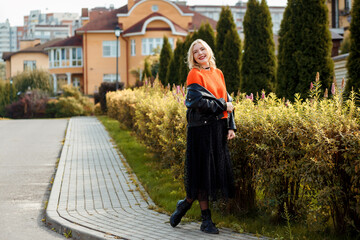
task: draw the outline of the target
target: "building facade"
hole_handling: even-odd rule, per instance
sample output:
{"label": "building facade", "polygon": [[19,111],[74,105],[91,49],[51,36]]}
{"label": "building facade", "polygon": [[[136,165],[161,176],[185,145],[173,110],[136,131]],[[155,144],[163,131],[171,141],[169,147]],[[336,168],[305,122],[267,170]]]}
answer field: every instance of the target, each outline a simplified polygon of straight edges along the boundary
{"label": "building facade", "polygon": [[[142,69],[144,64],[144,59],[153,54],[155,49],[162,47],[163,36],[167,36],[174,49],[178,39],[184,40],[187,34],[199,28],[202,23],[209,22],[215,30],[216,28],[216,21],[191,10],[187,6],[164,0],[128,0],[128,4],[120,8],[102,12],[92,13],[83,8],[81,19],[84,26],[76,30],[76,37],[81,37],[81,44],[74,44],[75,38],[69,38],[63,42],[52,45],[47,48],[49,53],[49,70],[56,82],[59,77],[66,76],[69,84],[80,85],[81,91],[85,94],[92,94],[97,92],[102,82],[113,82],[117,79],[125,84],[126,87],[135,85],[136,77],[130,74],[132,69]],[[118,25],[120,29],[120,35],[117,39],[115,35],[115,29]],[[116,67],[116,60],[118,57],[118,67]]]}
{"label": "building facade", "polygon": [[[243,23],[246,11],[247,5],[246,7],[246,2],[239,1],[233,6],[228,6],[231,10],[237,30],[241,38],[243,39]],[[199,13],[216,21],[218,21],[220,17],[221,10],[223,6],[217,5],[195,5],[190,7],[190,9]],[[271,15],[273,26],[272,30],[273,30],[274,35],[278,35],[278,31],[280,30],[280,26],[283,16],[285,10],[285,6],[269,6],[269,10]]]}
{"label": "building facade", "polygon": [[[2,23],[0,23],[0,58],[4,52],[13,52],[18,50],[17,37],[17,27],[11,27],[9,22],[7,19],[6,22]],[[3,61],[1,58],[0,61]]]}
{"label": "building facade", "polygon": [[41,43],[57,38],[65,38],[71,36],[74,31],[73,27],[75,21],[79,19],[79,14],[75,13],[48,13],[44,14],[39,10],[30,11],[30,15],[24,17],[24,34],[23,39],[40,39]]}
{"label": "building facade", "polygon": [[327,2],[327,6],[329,10],[328,14],[329,18],[329,24],[330,30],[345,37],[349,32],[349,30],[348,32],[350,26],[351,18],[350,12],[352,7],[352,0],[328,0]]}

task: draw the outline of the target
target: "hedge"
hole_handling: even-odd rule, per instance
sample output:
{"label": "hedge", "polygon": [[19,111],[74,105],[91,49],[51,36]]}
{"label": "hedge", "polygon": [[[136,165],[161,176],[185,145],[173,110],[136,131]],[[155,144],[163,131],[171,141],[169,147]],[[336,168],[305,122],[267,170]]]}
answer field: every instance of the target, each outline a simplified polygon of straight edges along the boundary
{"label": "hedge", "polygon": [[[237,137],[229,143],[236,181],[237,192],[235,200],[228,204],[232,212],[251,212],[258,210],[265,212],[277,219],[283,218],[285,207],[294,219],[308,225],[309,230],[324,230],[332,224],[337,232],[360,231],[360,180],[360,137],[358,117],[360,112],[355,103],[355,96],[344,102],[336,90],[328,97],[320,92],[320,82],[316,81],[308,99],[300,99],[297,94],[293,103],[278,98],[272,93],[253,99],[240,94],[235,100],[235,119],[237,127]],[[154,152],[160,154],[160,160],[164,167],[171,168],[178,179],[182,182],[186,142],[186,122],[185,91],[183,87],[164,88],[159,83],[152,86],[146,85],[137,89],[114,92],[106,94],[108,115],[134,130],[143,142]]]}

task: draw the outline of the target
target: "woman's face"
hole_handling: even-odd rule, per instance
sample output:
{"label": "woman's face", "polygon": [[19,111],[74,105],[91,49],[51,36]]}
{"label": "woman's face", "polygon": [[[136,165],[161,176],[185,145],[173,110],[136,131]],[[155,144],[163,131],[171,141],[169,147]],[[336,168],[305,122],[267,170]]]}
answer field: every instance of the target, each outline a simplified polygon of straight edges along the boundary
{"label": "woman's face", "polygon": [[194,60],[202,66],[207,67],[209,66],[209,58],[208,53],[205,47],[200,43],[196,43],[193,48],[193,54]]}

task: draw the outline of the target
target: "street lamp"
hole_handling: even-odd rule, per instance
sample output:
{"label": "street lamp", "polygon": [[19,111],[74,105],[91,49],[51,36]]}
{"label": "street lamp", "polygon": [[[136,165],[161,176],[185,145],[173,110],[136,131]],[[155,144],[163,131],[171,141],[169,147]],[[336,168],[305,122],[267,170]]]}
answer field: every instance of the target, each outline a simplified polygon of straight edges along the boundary
{"label": "street lamp", "polygon": [[118,56],[119,48],[118,50],[119,46],[119,38],[121,30],[120,31],[119,25],[116,25],[114,32],[115,32],[116,40],[116,91],[117,91],[119,86],[118,79]]}

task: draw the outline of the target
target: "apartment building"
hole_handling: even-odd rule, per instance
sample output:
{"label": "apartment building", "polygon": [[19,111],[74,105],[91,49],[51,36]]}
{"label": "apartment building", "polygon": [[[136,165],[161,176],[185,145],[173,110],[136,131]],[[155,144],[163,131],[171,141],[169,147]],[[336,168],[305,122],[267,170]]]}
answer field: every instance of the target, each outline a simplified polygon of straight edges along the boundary
{"label": "apartment building", "polygon": [[[0,58],[4,52],[12,52],[17,50],[18,49],[17,38],[17,27],[11,27],[8,19],[6,22],[2,23],[0,23]],[[0,59],[1,62],[3,60],[1,59]]]}
{"label": "apartment building", "polygon": [[24,34],[23,39],[40,39],[41,43],[44,43],[50,40],[57,38],[65,38],[73,35],[74,31],[75,22],[79,19],[79,13],[43,13],[39,10],[32,10],[28,16],[24,16]]}
{"label": "apartment building", "polygon": [[[243,38],[243,24],[244,18],[246,11],[247,5],[246,7],[247,2],[239,1],[233,6],[229,6],[231,10],[237,30],[241,38]],[[216,21],[218,21],[220,17],[221,10],[223,6],[219,5],[195,5],[188,7],[193,11],[197,12]],[[273,26],[273,31],[274,35],[278,35],[278,31],[280,30],[280,26],[283,16],[285,10],[285,6],[269,6],[269,10],[271,15]]]}

